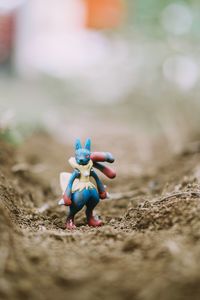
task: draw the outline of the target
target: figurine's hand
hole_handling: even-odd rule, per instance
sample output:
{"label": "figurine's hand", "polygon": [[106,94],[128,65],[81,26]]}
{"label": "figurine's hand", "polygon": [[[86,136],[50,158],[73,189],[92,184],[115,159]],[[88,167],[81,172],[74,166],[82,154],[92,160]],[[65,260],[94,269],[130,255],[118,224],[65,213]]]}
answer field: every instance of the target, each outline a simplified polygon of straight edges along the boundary
{"label": "figurine's hand", "polygon": [[63,195],[63,199],[62,199],[64,203],[64,205],[69,206],[73,203],[72,202],[70,198],[65,194]]}
{"label": "figurine's hand", "polygon": [[109,198],[109,194],[105,191],[101,192],[99,192],[100,199],[104,199]]}

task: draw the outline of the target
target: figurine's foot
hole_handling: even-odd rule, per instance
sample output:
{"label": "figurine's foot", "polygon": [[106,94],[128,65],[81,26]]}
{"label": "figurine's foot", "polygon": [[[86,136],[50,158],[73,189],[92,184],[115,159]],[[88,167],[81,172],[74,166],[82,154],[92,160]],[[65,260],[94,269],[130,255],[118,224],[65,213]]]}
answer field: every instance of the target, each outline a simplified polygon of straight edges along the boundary
{"label": "figurine's foot", "polygon": [[76,224],[75,226],[73,219],[70,218],[69,220],[68,218],[65,224],[65,228],[71,230],[75,229],[76,228]]}
{"label": "figurine's foot", "polygon": [[102,226],[102,221],[97,217],[99,216],[90,216],[92,217],[88,218],[88,225],[93,227],[97,227]]}

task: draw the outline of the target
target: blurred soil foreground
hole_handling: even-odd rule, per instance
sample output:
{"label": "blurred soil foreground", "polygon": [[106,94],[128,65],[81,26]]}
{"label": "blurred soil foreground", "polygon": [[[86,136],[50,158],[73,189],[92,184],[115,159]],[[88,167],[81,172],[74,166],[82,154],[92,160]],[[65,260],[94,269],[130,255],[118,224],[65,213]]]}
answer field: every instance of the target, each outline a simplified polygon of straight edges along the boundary
{"label": "blurred soil foreground", "polygon": [[[0,299],[94,299],[134,299],[151,300],[160,299],[164,300],[199,299],[200,291],[200,268],[198,263],[200,256],[200,142],[188,144],[183,151],[163,161],[161,154],[157,159],[157,165],[152,160],[150,171],[145,168],[137,176],[129,172],[120,174],[118,169],[118,178],[108,184],[112,199],[101,201],[96,211],[102,218],[105,224],[100,228],[89,228],[85,223],[84,213],[79,214],[76,220],[78,227],[73,231],[64,231],[66,208],[57,206],[60,195],[58,176],[59,172],[67,169],[66,159],[72,155],[73,148],[61,145],[48,135],[44,133],[37,133],[27,139],[24,144],[16,149],[4,142],[0,144],[0,161],[1,165],[0,182]],[[115,146],[114,156],[119,156],[119,150]],[[108,150],[114,150],[111,142]]]}

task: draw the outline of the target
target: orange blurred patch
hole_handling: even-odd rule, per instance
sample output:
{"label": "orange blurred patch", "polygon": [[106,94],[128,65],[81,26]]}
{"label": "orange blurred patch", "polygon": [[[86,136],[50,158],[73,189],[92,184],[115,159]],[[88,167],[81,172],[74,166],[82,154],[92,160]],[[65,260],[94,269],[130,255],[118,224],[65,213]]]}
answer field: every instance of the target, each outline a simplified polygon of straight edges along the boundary
{"label": "orange blurred patch", "polygon": [[122,21],[124,14],[124,1],[122,0],[84,0],[86,7],[86,25],[88,28],[101,29],[105,29],[114,28],[118,26]]}
{"label": "orange blurred patch", "polygon": [[10,14],[11,15],[1,15],[0,13],[0,63],[1,63],[7,60],[11,52],[12,48],[13,37],[14,29],[14,15]]}

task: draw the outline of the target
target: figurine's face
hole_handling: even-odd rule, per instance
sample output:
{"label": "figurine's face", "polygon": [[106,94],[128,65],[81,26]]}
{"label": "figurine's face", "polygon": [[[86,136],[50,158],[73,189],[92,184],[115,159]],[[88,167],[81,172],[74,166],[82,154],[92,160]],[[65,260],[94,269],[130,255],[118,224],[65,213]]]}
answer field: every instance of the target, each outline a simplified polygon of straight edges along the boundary
{"label": "figurine's face", "polygon": [[75,155],[76,162],[80,165],[84,165],[88,164],[88,163],[90,159],[90,151],[86,149],[83,148],[81,149],[76,150]]}
{"label": "figurine's face", "polygon": [[90,139],[87,139],[85,144],[84,148],[82,148],[81,143],[79,139],[77,139],[75,143],[75,156],[76,162],[80,165],[87,165],[90,160],[90,149],[91,143]]}

